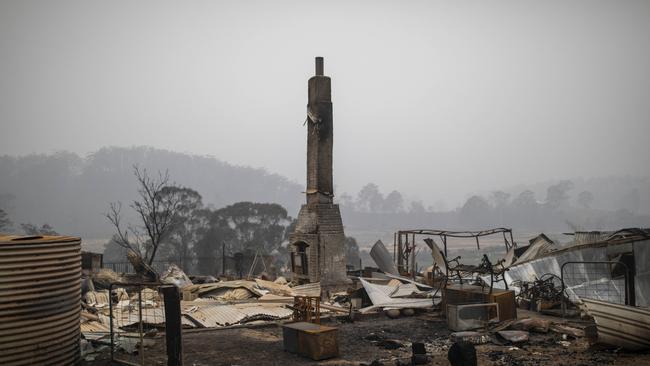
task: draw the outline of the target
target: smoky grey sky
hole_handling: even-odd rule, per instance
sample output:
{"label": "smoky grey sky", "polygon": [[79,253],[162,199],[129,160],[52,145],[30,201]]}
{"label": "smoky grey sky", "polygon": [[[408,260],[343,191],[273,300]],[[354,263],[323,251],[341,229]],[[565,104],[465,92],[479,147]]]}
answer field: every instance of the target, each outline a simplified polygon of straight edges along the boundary
{"label": "smoky grey sky", "polygon": [[314,56],[325,56],[325,74],[332,77],[335,128],[334,177],[338,192],[355,193],[364,183],[375,182],[386,192],[396,188],[410,197],[455,205],[470,192],[550,179],[626,174],[650,176],[650,41],[650,1],[488,1],[466,2],[401,1],[181,1],[5,1],[0,2],[0,154],[24,154],[67,150],[84,154],[109,145],[124,146],[143,145],[211,156],[236,164],[264,167],[304,184],[306,137],[306,84],[313,71]]}

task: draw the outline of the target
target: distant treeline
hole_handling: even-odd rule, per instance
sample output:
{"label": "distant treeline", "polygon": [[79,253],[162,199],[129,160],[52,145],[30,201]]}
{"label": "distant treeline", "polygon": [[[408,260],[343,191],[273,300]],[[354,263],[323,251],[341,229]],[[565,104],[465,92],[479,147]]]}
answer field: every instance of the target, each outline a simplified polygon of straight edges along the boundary
{"label": "distant treeline", "polygon": [[[304,185],[261,169],[231,165],[212,157],[191,155],[146,147],[120,148],[107,146],[85,157],[66,152],[16,157],[0,156],[0,211],[0,230],[10,232],[32,232],[31,228],[51,227],[61,234],[81,236],[88,239],[109,239],[114,232],[104,216],[111,201],[131,202],[135,197],[137,184],[133,177],[134,163],[152,173],[168,171],[172,183],[199,191],[206,208],[217,209],[242,201],[276,203],[284,207],[291,216],[296,215],[304,199]],[[612,229],[628,226],[650,226],[650,178],[625,176],[578,179],[517,186],[513,188],[471,195],[459,208],[448,208],[442,201],[433,205],[417,200],[409,200],[395,189],[384,194],[376,184],[369,183],[354,195],[338,192],[335,198],[341,206],[346,231],[355,234],[415,227],[455,229],[476,229],[495,226],[504,226],[533,231],[554,231]],[[125,221],[132,221],[137,218],[126,213]]]}
{"label": "distant treeline", "polygon": [[[650,217],[647,206],[650,195],[650,181],[646,178],[601,178],[601,185],[580,181],[580,189],[570,180],[564,180],[547,185],[545,195],[539,196],[530,189],[524,188],[516,195],[503,191],[493,191],[484,195],[479,194],[470,196],[461,207],[452,210],[438,209],[430,206],[426,207],[421,201],[406,202],[401,193],[396,190],[384,196],[376,184],[371,183],[363,187],[355,197],[344,193],[339,199],[346,224],[357,230],[380,230],[404,228],[431,228],[471,230],[498,226],[511,227],[522,230],[540,231],[610,230],[626,227],[650,227]],[[603,203],[617,201],[611,197],[618,197],[619,204],[606,205],[603,209]],[[598,194],[583,188],[586,186],[594,187]]]}
{"label": "distant treeline", "polygon": [[290,212],[297,212],[303,200],[303,187],[281,176],[259,169],[231,165],[211,157],[192,155],[145,147],[121,148],[108,147],[84,157],[68,152],[61,152],[47,155],[9,156],[0,156],[0,208],[6,212],[14,226],[6,231],[21,232],[21,223],[32,223],[38,226],[47,223],[61,233],[83,236],[87,238],[109,238],[113,232],[103,215],[107,210],[109,202],[120,201],[129,202],[135,198],[137,182],[133,179],[133,168],[135,164],[151,172],[168,171],[172,181],[178,185],[190,187],[202,193],[204,201],[208,207],[221,207],[240,201],[267,202],[279,203]]}

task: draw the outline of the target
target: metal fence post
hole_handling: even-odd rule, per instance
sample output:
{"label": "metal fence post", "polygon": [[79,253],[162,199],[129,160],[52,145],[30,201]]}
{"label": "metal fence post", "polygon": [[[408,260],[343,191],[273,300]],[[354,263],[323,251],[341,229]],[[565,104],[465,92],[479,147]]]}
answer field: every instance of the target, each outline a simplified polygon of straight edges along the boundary
{"label": "metal fence post", "polygon": [[182,332],[181,317],[180,296],[178,288],[174,285],[161,287],[161,291],[163,294],[163,299],[165,306],[165,323],[166,341],[168,366],[182,366]]}
{"label": "metal fence post", "polygon": [[114,361],[114,331],[113,326],[114,328],[113,313],[113,307],[111,297],[113,285],[113,283],[109,284],[109,294],[108,298],[109,306],[110,331],[110,357],[111,361]]}
{"label": "metal fence post", "polygon": [[142,302],[142,285],[138,285],[138,303],[139,325],[139,329],[140,347],[140,351],[141,365],[145,365],[144,345],[144,341],[143,337],[144,333],[143,328],[143,322],[142,309],[143,311]]}

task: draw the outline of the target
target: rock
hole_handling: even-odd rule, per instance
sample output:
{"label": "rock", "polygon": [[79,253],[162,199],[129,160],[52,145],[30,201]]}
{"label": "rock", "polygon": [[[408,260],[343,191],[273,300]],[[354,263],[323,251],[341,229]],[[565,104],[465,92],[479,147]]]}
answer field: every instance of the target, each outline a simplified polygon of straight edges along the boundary
{"label": "rock", "polygon": [[388,309],[390,310],[386,310],[385,313],[389,318],[394,319],[399,317],[400,315],[400,310],[398,309]]}
{"label": "rock", "polygon": [[506,340],[513,343],[524,343],[528,341],[529,339],[529,332],[525,331],[513,330],[503,330],[505,331],[501,331],[497,332],[497,334]]}
{"label": "rock", "polygon": [[414,309],[411,308],[401,309],[401,314],[405,316],[413,316],[415,313]]}

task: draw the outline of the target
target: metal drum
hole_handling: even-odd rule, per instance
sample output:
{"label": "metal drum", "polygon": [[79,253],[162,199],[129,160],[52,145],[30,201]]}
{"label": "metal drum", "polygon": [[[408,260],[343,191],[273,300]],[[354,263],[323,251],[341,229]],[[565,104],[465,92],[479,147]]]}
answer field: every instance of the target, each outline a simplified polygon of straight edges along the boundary
{"label": "metal drum", "polygon": [[7,236],[0,236],[0,365],[63,365],[78,364],[80,360],[80,311],[81,291],[80,287],[81,267],[81,242],[79,238],[58,236],[33,236],[29,237]]}

